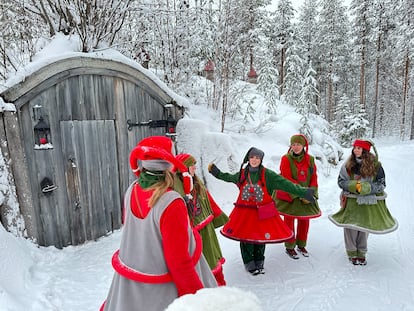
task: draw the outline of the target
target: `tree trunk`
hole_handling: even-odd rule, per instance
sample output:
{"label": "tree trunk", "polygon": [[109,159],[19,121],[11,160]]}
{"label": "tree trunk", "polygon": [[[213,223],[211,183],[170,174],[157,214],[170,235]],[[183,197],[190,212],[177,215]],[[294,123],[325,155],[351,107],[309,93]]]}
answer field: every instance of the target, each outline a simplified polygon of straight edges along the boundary
{"label": "tree trunk", "polygon": [[333,94],[333,83],[334,83],[332,78],[333,76],[333,54],[331,50],[330,55],[330,60],[328,74],[328,88],[327,93],[328,91],[327,98],[327,116],[328,122],[334,121],[333,120]]}
{"label": "tree trunk", "polygon": [[409,79],[409,74],[410,60],[409,56],[408,49],[406,50],[405,59],[404,69],[403,88],[403,97],[401,113],[401,129],[400,134],[401,132],[401,138],[404,139],[405,131],[405,127],[406,109],[406,105],[408,93]]}
{"label": "tree trunk", "polygon": [[372,135],[373,139],[375,137],[376,129],[376,119],[378,103],[379,93],[379,86],[380,66],[380,59],[381,41],[381,36],[379,33],[377,40],[377,49],[376,64],[375,85],[374,107],[373,112],[373,122]]}
{"label": "tree trunk", "polygon": [[[16,194],[18,198],[20,212],[24,220],[27,236],[33,237],[37,237],[37,219],[33,207],[28,174],[26,167],[27,167],[26,159],[24,150],[20,135],[20,128],[18,124],[17,116],[15,112],[4,112],[3,117],[4,127],[1,123],[2,127],[10,130],[6,132],[2,130],[0,135],[2,143],[7,140],[10,143],[6,144],[2,144],[2,152],[8,162],[10,162],[10,166],[16,189]],[[14,224],[5,224],[9,226]]]}
{"label": "tree trunk", "polygon": [[223,70],[222,87],[222,109],[221,114],[222,112],[221,125],[221,132],[224,132],[225,122],[226,117],[227,113],[228,102],[229,86],[229,65],[228,60],[226,57]]}
{"label": "tree trunk", "polygon": [[[285,54],[285,49],[284,46],[281,50],[280,70],[279,76],[280,88],[280,96],[283,95],[284,91],[284,72]],[[282,46],[284,43],[285,42],[282,42]]]}
{"label": "tree trunk", "polygon": [[361,46],[361,57],[360,76],[360,89],[359,100],[360,106],[366,109],[365,92],[366,92],[365,87],[366,87],[365,82],[365,74],[366,54],[366,47],[365,32],[362,34],[363,38]]}

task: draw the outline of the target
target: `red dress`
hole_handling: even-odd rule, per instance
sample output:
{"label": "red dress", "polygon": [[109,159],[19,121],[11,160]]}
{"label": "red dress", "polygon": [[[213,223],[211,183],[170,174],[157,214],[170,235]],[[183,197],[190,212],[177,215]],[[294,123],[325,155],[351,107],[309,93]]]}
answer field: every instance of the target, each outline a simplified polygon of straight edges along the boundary
{"label": "red dress", "polygon": [[261,177],[257,183],[252,183],[249,177],[245,181],[238,185],[240,192],[236,202],[234,208],[229,216],[229,221],[223,227],[220,232],[226,237],[237,241],[260,244],[275,243],[281,243],[293,237],[293,233],[282,220],[274,204],[274,216],[264,219],[259,219],[258,207],[264,205],[273,203],[273,199],[268,193],[264,180],[265,168],[261,173]]}

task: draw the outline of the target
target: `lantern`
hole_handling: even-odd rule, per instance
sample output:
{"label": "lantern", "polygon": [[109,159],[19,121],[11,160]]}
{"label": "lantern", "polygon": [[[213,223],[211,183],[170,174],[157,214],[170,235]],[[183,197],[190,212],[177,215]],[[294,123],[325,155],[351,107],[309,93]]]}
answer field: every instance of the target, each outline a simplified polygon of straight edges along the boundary
{"label": "lantern", "polygon": [[166,121],[167,127],[167,133],[170,134],[175,134],[176,132],[176,128],[177,122],[170,114],[167,118],[167,123]]}
{"label": "lantern", "polygon": [[35,141],[36,145],[44,145],[50,143],[51,143],[50,138],[50,128],[46,121],[43,118],[43,116],[40,116],[38,123],[34,126],[34,131]]}

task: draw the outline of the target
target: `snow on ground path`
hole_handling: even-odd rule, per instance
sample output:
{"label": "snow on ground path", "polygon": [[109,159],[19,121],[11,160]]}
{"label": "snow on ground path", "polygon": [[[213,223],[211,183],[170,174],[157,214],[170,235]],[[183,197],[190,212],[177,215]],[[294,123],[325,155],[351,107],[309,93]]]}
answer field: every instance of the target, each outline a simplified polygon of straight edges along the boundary
{"label": "snow on ground path", "polygon": [[[412,310],[414,302],[410,294],[414,289],[413,273],[414,269],[412,256],[413,250],[412,238],[414,229],[410,224],[414,211],[414,188],[409,181],[412,173],[409,168],[413,166],[411,158],[414,153],[414,142],[406,145],[385,146],[378,150],[386,174],[388,199],[387,204],[392,214],[399,222],[400,227],[397,231],[384,235],[370,235],[368,242],[368,266],[354,266],[349,263],[345,253],[343,238],[343,229],[335,226],[328,220],[327,215],[336,212],[339,208],[339,189],[336,184],[340,165],[330,171],[330,176],[326,176],[320,171],[319,178],[319,201],[323,214],[320,218],[311,220],[308,248],[311,257],[293,260],[284,254],[284,244],[268,245],[266,249],[266,274],[255,277],[248,275],[243,269],[237,242],[219,237],[227,260],[225,267],[225,273],[228,284],[249,290],[256,294],[262,302],[265,311],[278,310],[297,310],[301,309],[312,310],[349,310],[355,300],[354,309],[362,308],[366,311],[391,310]],[[396,170],[387,170],[387,166],[395,168],[396,157],[399,164]]]}
{"label": "snow on ground path", "polygon": [[[308,311],[353,310],[375,311],[402,310],[414,310],[414,301],[411,293],[414,292],[414,279],[413,244],[414,228],[412,224],[414,213],[414,190],[412,181],[414,142],[395,145],[380,144],[378,150],[386,175],[388,199],[387,204],[392,214],[399,222],[398,231],[384,235],[369,235],[368,266],[352,266],[348,261],[345,253],[342,229],[333,225],[328,219],[328,215],[337,211],[339,207],[339,189],[336,183],[339,167],[331,168],[330,173],[319,171],[319,201],[323,214],[320,218],[311,220],[308,248],[311,257],[294,260],[285,255],[283,244],[267,245],[266,250],[265,275],[253,276],[245,272],[240,255],[239,243],[225,238],[217,232],[226,262],[224,266],[225,277],[228,285],[252,292],[259,298],[264,311],[282,310],[286,311],[303,309]],[[111,263],[112,254],[119,246],[121,231],[116,232],[95,242],[89,242],[84,245],[57,250],[53,247],[29,247],[31,259],[34,263],[30,270],[31,277],[24,289],[33,300],[28,311],[46,310],[51,311],[94,311],[98,310],[108,291],[113,274]],[[215,197],[227,214],[230,210],[236,193],[227,194]],[[0,305],[0,311],[15,309],[6,309]],[[25,304],[30,303],[23,298]]]}
{"label": "snow on ground path", "polygon": [[38,291],[42,293],[42,297],[35,303],[32,310],[69,311],[98,311],[106,296],[113,276],[113,270],[111,264],[111,258],[113,253],[119,246],[121,235],[121,231],[119,230],[114,233],[106,237],[77,246],[69,246],[60,251],[54,247],[41,248],[41,252],[35,252],[36,263],[32,270],[34,271],[33,276],[38,282],[37,287],[43,288]]}

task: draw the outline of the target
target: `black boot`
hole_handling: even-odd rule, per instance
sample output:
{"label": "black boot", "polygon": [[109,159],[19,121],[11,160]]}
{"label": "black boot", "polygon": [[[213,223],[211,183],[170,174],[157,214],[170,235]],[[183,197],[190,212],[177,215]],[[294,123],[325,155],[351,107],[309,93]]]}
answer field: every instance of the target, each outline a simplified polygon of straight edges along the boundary
{"label": "black boot", "polygon": [[258,260],[260,261],[255,261],[256,267],[259,271],[260,274],[264,274],[265,273],[264,268],[264,260]]}
{"label": "black boot", "polygon": [[253,275],[256,275],[260,273],[259,269],[256,267],[256,263],[253,261],[248,262],[250,263],[245,264],[245,267],[247,271]]}

